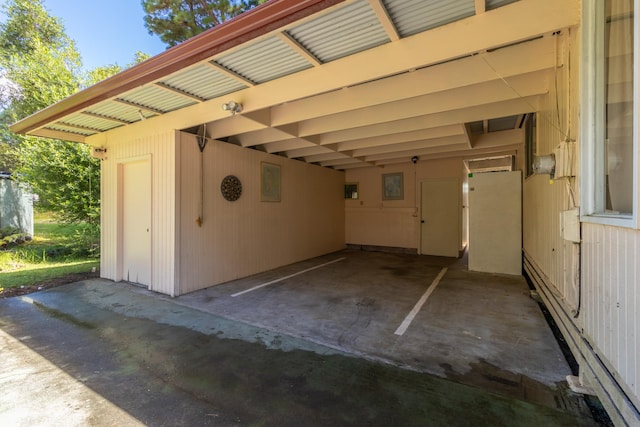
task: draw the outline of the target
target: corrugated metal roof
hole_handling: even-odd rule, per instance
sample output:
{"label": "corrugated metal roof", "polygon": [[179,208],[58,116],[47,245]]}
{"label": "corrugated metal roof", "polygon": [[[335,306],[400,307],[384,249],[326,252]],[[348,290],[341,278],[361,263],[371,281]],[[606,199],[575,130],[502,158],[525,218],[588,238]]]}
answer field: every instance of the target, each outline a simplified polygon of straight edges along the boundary
{"label": "corrugated metal roof", "polygon": [[216,58],[215,62],[224,67],[242,76],[255,83],[261,83],[291,74],[312,67],[310,63],[293,49],[278,37],[273,36],[230,53]]}
{"label": "corrugated metal roof", "polygon": [[[111,101],[95,105],[85,111],[91,113],[114,118],[133,123],[141,120],[139,111],[135,107]],[[150,117],[155,115],[145,111],[145,117]]]}
{"label": "corrugated metal roof", "polygon": [[475,14],[475,4],[474,0],[401,0],[382,0],[401,37],[405,37],[459,20],[466,18]]}
{"label": "corrugated metal roof", "polygon": [[202,64],[171,76],[161,81],[166,85],[197,96],[203,99],[208,100],[240,90],[245,89],[247,86],[235,79],[229,77],[217,71],[212,67],[206,64]]}
{"label": "corrugated metal roof", "polygon": [[75,134],[79,135],[88,136],[93,135],[99,133],[99,130],[94,131],[86,130],[64,125],[59,122],[57,122],[44,127],[47,129],[58,131]]}
{"label": "corrugated metal roof", "polygon": [[515,2],[519,0],[486,0],[486,10],[492,10],[508,4]]}
{"label": "corrugated metal roof", "polygon": [[195,104],[197,102],[188,98],[172,93],[155,86],[147,86],[128,93],[118,98],[135,104],[142,107],[146,107],[163,112],[169,112]]}
{"label": "corrugated metal roof", "polygon": [[65,123],[77,126],[88,128],[96,129],[100,131],[104,131],[112,129],[117,127],[122,126],[122,123],[100,118],[86,115],[82,114],[77,114],[66,118],[62,121],[58,122],[59,125]]}
{"label": "corrugated metal roof", "polygon": [[296,27],[291,28],[288,33],[311,53],[323,62],[327,62],[378,46],[390,41],[384,29],[366,0],[360,0]]}

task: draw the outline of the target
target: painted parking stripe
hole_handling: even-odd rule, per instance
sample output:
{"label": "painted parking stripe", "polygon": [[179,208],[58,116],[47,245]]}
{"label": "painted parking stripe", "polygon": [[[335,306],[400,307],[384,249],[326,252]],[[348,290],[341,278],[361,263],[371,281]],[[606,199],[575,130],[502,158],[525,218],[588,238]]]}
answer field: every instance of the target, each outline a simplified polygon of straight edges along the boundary
{"label": "painted parking stripe", "polygon": [[233,297],[239,296],[246,293],[259,289],[263,287],[277,283],[288,279],[305,273],[316,269],[321,268],[340,261],[341,261],[347,258],[343,257],[317,266],[312,267],[296,273],[265,283],[256,286],[251,288],[231,295]]}
{"label": "painted parking stripe", "polygon": [[447,268],[445,266],[440,272],[413,308],[410,313],[406,316],[404,320],[394,333],[397,335],[402,336],[410,325],[415,317],[429,297],[433,292],[446,272],[447,272]]}

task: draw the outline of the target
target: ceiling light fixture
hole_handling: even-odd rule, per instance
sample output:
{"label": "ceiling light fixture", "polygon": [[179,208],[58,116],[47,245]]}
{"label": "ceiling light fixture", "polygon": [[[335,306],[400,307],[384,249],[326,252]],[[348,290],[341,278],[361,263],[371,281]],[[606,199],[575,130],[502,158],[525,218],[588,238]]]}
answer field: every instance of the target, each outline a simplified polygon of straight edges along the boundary
{"label": "ceiling light fixture", "polygon": [[230,101],[228,102],[223,104],[222,107],[223,110],[228,111],[233,115],[242,111],[242,104],[238,103],[234,101]]}

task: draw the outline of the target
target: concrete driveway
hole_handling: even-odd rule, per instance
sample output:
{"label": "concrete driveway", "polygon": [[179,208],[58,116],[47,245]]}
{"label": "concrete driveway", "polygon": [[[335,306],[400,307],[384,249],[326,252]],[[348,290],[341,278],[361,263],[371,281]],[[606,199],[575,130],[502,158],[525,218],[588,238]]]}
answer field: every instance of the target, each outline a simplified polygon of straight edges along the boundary
{"label": "concrete driveway", "polygon": [[[414,256],[342,252],[174,299],[154,294],[131,285],[101,280],[81,282],[29,295],[0,301],[0,389],[4,390],[0,413],[2,425],[283,425],[431,425],[436,426],[499,425],[596,425],[582,399],[554,379],[568,369],[558,356],[547,328],[543,334],[527,319],[536,312],[521,308],[532,303],[523,282],[505,291],[513,278],[471,274],[448,261]],[[534,364],[514,372],[509,364],[521,357],[519,347],[544,340],[540,354],[552,368],[540,374]],[[474,320],[472,306],[484,307],[483,316],[493,318],[498,311],[519,319],[490,331]],[[395,334],[444,268],[448,268],[402,334]],[[491,349],[503,339],[516,355]],[[494,285],[483,285],[480,294],[471,293],[482,277]],[[522,299],[520,309],[505,306],[499,295],[511,302]],[[250,292],[233,295],[272,281]],[[361,271],[372,271],[367,281]],[[337,258],[345,259],[316,268]]]}

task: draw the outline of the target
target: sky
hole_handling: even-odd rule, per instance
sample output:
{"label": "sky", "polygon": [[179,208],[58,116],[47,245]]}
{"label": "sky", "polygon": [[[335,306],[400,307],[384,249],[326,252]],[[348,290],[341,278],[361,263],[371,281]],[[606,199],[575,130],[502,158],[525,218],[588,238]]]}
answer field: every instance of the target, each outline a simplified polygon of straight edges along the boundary
{"label": "sky", "polygon": [[135,52],[140,51],[153,56],[165,50],[165,45],[158,36],[149,35],[143,21],[144,15],[140,0],[43,0],[44,5],[50,15],[60,18],[63,22],[66,34],[76,42],[76,46],[81,55],[84,69],[88,71],[96,67],[116,64],[123,66],[133,62]]}

